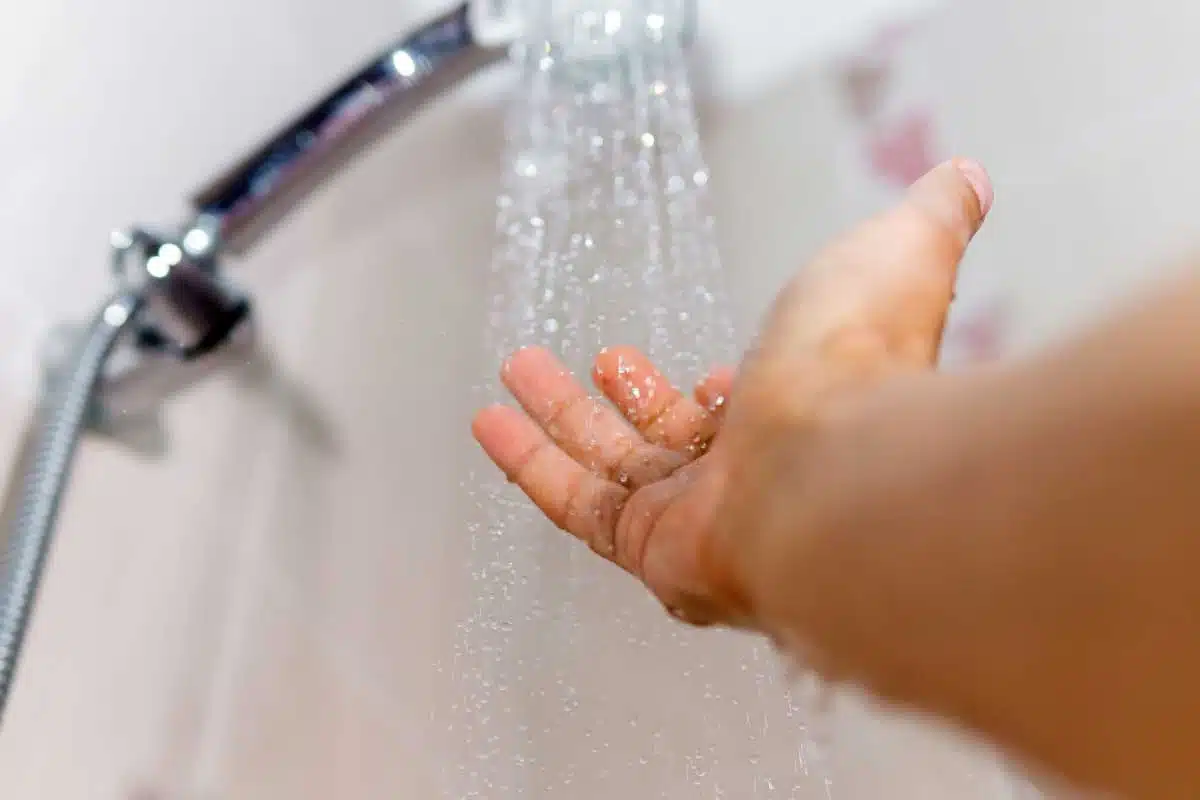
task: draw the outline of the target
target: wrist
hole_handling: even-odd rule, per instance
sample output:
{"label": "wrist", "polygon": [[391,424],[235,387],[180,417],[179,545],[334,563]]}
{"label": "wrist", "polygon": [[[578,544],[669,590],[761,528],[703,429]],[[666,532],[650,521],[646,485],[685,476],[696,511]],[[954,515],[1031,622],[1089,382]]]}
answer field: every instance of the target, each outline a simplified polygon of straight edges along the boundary
{"label": "wrist", "polygon": [[961,563],[963,530],[970,522],[949,496],[970,443],[955,424],[949,408],[960,407],[964,378],[924,374],[893,378],[871,388],[843,393],[827,402],[819,417],[780,412],[752,431],[738,431],[720,530],[736,541],[734,565],[754,627],[792,649],[828,680],[860,683],[893,700],[926,704],[941,690],[938,676],[962,667],[974,654],[957,651],[955,630],[970,623],[973,612],[962,606],[972,595],[969,584],[979,578]]}

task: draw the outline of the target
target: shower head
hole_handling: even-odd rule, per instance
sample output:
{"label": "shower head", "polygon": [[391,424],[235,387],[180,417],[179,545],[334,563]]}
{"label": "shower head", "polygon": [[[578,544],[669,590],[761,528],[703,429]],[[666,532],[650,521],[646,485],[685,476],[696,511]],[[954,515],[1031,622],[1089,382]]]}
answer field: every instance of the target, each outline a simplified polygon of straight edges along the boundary
{"label": "shower head", "polygon": [[512,46],[523,41],[585,57],[603,57],[640,43],[676,39],[686,45],[695,37],[696,0],[469,0],[382,51],[252,153],[198,192],[192,202],[197,213],[181,234],[179,242],[189,256],[209,260],[219,252],[242,253],[322,181],[361,150],[443,92],[469,76],[506,58]]}

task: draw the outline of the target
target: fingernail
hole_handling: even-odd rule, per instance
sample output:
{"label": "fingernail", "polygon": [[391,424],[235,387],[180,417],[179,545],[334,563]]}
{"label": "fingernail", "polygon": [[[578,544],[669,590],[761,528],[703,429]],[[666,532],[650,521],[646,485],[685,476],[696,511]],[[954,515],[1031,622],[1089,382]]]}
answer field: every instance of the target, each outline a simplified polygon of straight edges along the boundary
{"label": "fingernail", "polygon": [[953,164],[968,181],[975,193],[980,207],[981,217],[986,217],[990,210],[994,201],[994,191],[990,177],[984,167],[977,162],[967,159],[954,159]]}

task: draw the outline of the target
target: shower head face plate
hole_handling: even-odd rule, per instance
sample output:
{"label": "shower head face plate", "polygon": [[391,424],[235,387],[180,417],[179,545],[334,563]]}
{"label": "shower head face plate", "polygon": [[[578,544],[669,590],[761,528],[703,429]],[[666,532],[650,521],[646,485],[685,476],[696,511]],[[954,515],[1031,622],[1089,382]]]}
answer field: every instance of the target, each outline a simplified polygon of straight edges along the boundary
{"label": "shower head face plate", "polygon": [[696,0],[478,0],[468,5],[473,34],[480,43],[489,46],[503,46],[521,41],[572,53],[575,58],[611,59],[630,49],[672,40],[689,47],[695,39],[698,14]]}

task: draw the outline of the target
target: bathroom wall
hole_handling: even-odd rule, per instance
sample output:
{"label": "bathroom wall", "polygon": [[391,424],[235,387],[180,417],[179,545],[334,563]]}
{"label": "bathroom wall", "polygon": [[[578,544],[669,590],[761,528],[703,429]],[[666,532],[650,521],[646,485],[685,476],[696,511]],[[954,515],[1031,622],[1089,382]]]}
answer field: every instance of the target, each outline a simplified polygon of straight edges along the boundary
{"label": "bathroom wall", "polygon": [[[141,453],[96,437],[83,448],[29,647],[0,744],[0,792],[6,798],[432,798],[453,751],[438,721],[448,701],[441,678],[469,581],[461,565],[463,510],[458,506],[470,386],[479,373],[480,272],[488,257],[501,151],[500,109],[510,76],[487,75],[384,143],[318,196],[236,271],[259,301],[262,358],[176,398],[164,412],[165,454]],[[976,328],[991,336],[979,357],[1026,349],[1066,332],[1190,247],[1189,176],[1200,167],[1190,37],[1200,11],[1182,0],[955,3],[914,18],[923,4],[746,2],[707,6],[710,61],[703,77],[716,93],[702,108],[725,249],[740,314],[747,323],[826,235],[895,195],[897,167],[880,169],[873,152],[898,150],[900,164],[964,151],[993,169],[999,201],[965,269],[956,339],[971,358]],[[0,37],[0,347],[0,452],[15,452],[37,388],[37,345],[54,323],[85,316],[108,286],[105,245],[111,226],[178,220],[188,191],[371,50],[439,4],[348,0],[174,2],[47,0],[10,9]],[[851,703],[835,722],[843,765],[838,797],[960,798],[993,768],[932,728],[879,717]],[[849,107],[847,74],[882,61],[889,77],[883,110],[867,123]],[[881,24],[899,18],[912,22],[902,36],[878,38]]]}

